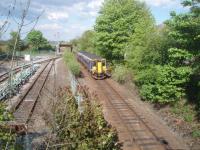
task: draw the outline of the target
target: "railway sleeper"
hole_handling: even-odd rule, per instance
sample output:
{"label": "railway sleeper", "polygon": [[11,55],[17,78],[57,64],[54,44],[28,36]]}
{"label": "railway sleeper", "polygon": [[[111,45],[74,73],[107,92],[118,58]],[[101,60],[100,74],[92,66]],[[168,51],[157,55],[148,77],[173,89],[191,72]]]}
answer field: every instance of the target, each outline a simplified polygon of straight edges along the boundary
{"label": "railway sleeper", "polygon": [[167,146],[169,144],[164,138],[160,137],[161,138],[153,137],[146,137],[142,138],[134,138],[135,141],[141,146],[150,147],[148,146],[162,145],[166,145]]}

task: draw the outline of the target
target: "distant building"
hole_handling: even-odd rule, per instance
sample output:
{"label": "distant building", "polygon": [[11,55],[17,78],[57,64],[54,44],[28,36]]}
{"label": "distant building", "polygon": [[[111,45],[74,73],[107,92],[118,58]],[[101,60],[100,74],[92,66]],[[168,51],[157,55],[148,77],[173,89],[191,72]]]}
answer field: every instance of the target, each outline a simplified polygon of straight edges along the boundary
{"label": "distant building", "polygon": [[56,45],[56,50],[57,54],[61,54],[65,52],[64,51],[68,50],[72,52],[73,50],[73,45],[71,44],[65,43],[61,43],[61,42]]}

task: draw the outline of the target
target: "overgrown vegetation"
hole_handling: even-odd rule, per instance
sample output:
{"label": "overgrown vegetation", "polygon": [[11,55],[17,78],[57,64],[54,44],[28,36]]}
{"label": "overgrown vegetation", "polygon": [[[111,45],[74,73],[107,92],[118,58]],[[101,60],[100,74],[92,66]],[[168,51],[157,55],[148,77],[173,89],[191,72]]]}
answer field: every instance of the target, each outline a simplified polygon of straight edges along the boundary
{"label": "overgrown vegetation", "polygon": [[200,79],[199,74],[199,63],[200,51],[199,47],[200,39],[200,27],[199,2],[198,0],[188,1],[183,1],[183,6],[187,6],[192,9],[187,13],[181,14],[171,13],[171,19],[167,20],[164,24],[156,27],[154,19],[145,3],[133,0],[125,0],[121,1],[113,0],[106,0],[100,11],[100,15],[98,16],[94,27],[95,31],[91,31],[93,36],[85,36],[89,31],[83,35],[80,39],[84,39],[84,42],[77,40],[75,45],[83,45],[83,43],[87,43],[84,47],[85,49],[89,49],[93,48],[93,52],[99,53],[113,64],[115,69],[113,73],[114,78],[121,83],[124,83],[126,71],[133,72],[134,76],[134,80],[138,86],[143,99],[158,103],[167,104],[174,104],[182,98],[186,96],[191,98],[196,104],[200,103],[199,93],[200,89],[199,84]]}
{"label": "overgrown vegetation", "polygon": [[80,75],[80,64],[79,64],[74,56],[74,54],[70,52],[66,51],[65,52],[63,58],[64,56],[64,60],[67,66],[71,71],[73,75],[78,76]]}
{"label": "overgrown vegetation", "polygon": [[34,50],[52,50],[52,47],[47,40],[43,35],[41,31],[36,30],[32,30],[34,31],[29,32],[26,38],[28,45],[29,43],[29,47],[30,47]]}
{"label": "overgrown vegetation", "polygon": [[69,88],[65,88],[60,90],[59,99],[55,112],[56,116],[56,121],[57,127],[55,131],[58,139],[61,144],[57,148],[63,149],[78,150],[100,149],[103,150],[116,150],[120,149],[119,145],[117,144],[118,140],[117,133],[105,120],[102,113],[101,107],[95,103],[94,99],[89,100],[86,94],[82,106],[84,109],[82,113],[79,112],[77,101],[74,98]]}
{"label": "overgrown vegetation", "polygon": [[194,111],[194,107],[193,109],[194,106],[187,105],[187,101],[185,100],[181,100],[183,101],[180,101],[173,106],[171,111],[173,111],[171,112],[177,116],[182,117],[184,120],[185,121],[190,123],[194,121],[195,120],[195,116],[198,114]]}
{"label": "overgrown vegetation", "polygon": [[16,43],[16,51],[19,51],[24,49],[24,45],[23,41],[22,41],[20,36],[17,36],[18,33],[13,31],[13,32],[10,33],[10,40],[8,41],[7,48],[8,53],[12,53],[12,50],[14,49],[15,41]]}
{"label": "overgrown vegetation", "polygon": [[7,45],[7,41],[0,41],[0,55],[2,55],[6,53]]}
{"label": "overgrown vegetation", "polygon": [[156,102],[164,104],[169,103],[173,103],[177,101],[182,97],[183,97],[185,93],[184,88],[185,83],[189,80],[190,70],[190,68],[186,67],[176,68],[169,65],[163,65],[165,66],[157,65],[151,66],[143,70],[138,72],[136,76],[136,80],[137,84],[140,88],[140,92],[143,99],[145,99],[149,100],[153,102]]}
{"label": "overgrown vegetation", "polygon": [[[93,48],[93,53],[99,54],[112,63],[114,69],[112,75],[114,79],[121,83],[125,83],[127,79],[127,74],[133,74],[132,81],[136,83],[139,88],[140,94],[143,100],[149,101],[157,104],[170,105],[173,113],[177,114],[187,122],[192,122],[199,119],[200,109],[200,27],[200,0],[183,0],[182,3],[183,7],[187,6],[190,10],[185,13],[178,14],[175,12],[171,12],[171,18],[160,25],[155,25],[154,19],[146,5],[140,1],[132,0],[125,0],[121,1],[117,0],[106,0],[100,10],[99,15],[97,18],[92,36],[87,36],[83,42],[87,44],[85,49],[89,49]],[[198,138],[199,135],[199,129],[195,129],[193,135]],[[184,98],[186,101],[185,106],[179,105],[184,102]],[[77,45],[82,44],[78,39],[76,42]]]}
{"label": "overgrown vegetation", "polygon": [[5,54],[12,55],[12,50],[14,49],[15,41],[16,43],[16,48],[14,56],[15,54],[16,56],[16,52],[20,52],[21,53],[25,52],[29,52],[33,53],[42,51],[46,50],[47,51],[54,50],[54,49],[43,35],[41,31],[36,30],[32,30],[26,37],[25,39],[21,39],[21,37],[16,35],[19,34],[13,30],[10,34],[10,39],[6,41],[1,41],[0,44],[0,54]]}
{"label": "overgrown vegetation", "polygon": [[128,70],[125,66],[119,65],[117,65],[114,70],[112,75],[114,79],[118,82],[122,84],[126,82],[129,78],[130,74]]}
{"label": "overgrown vegetation", "polygon": [[94,53],[96,53],[96,49],[94,43],[95,45],[95,32],[92,30],[87,30],[89,31],[85,31],[80,38],[74,39],[69,42],[72,44],[73,44],[75,50],[82,50]]}
{"label": "overgrown vegetation", "polygon": [[0,125],[1,123],[0,130],[0,149],[9,149],[11,150],[15,148],[15,144],[16,136],[12,131],[13,130],[6,126],[6,124],[5,126],[6,122],[13,120],[13,116],[7,111],[6,112],[5,105],[1,103],[0,104]]}

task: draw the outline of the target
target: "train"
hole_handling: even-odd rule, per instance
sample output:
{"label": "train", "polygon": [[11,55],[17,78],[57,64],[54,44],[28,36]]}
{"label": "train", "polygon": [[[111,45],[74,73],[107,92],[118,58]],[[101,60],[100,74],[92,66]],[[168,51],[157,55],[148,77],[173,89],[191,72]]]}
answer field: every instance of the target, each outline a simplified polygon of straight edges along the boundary
{"label": "train", "polygon": [[101,57],[91,53],[84,51],[80,51],[76,53],[77,60],[90,72],[92,77],[95,79],[100,80],[110,77],[111,75],[108,68],[106,61],[106,59],[102,58]]}

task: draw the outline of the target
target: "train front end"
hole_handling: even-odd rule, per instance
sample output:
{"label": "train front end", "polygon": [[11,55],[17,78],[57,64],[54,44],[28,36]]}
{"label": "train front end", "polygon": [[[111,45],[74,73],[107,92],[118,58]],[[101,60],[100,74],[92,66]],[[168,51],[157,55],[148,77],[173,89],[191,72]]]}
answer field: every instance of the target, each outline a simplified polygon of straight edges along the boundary
{"label": "train front end", "polygon": [[93,78],[98,79],[98,80],[105,79],[107,77],[106,73],[107,75],[107,71],[106,60],[104,59],[100,59],[98,60],[94,60],[92,70],[92,74]]}
{"label": "train front end", "polygon": [[77,57],[78,61],[82,63],[87,70],[91,73],[91,76],[95,79],[99,80],[104,79],[107,77],[110,77],[108,69],[106,62],[106,59],[100,57],[85,51],[81,51],[77,52]]}

